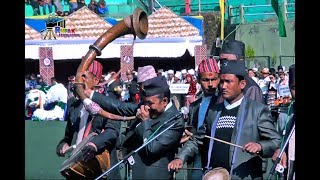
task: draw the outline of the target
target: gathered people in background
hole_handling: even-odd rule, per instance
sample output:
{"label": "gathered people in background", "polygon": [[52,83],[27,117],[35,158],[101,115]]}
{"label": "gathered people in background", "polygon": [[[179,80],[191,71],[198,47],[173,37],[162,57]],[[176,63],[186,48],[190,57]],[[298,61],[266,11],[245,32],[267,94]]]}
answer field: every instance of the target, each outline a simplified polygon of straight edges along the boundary
{"label": "gathered people in background", "polygon": [[129,102],[138,103],[139,103],[139,89],[137,81],[137,77],[132,70],[128,69],[126,71],[127,80],[123,82],[123,85],[126,92],[125,95],[125,101]]}
{"label": "gathered people in background", "polygon": [[85,6],[86,6],[85,0],[79,0],[77,1],[78,5],[78,9],[80,9]]}
{"label": "gathered people in background", "polygon": [[249,77],[253,79],[257,84],[259,79],[253,69],[248,69],[248,73]]}
{"label": "gathered people in background", "polygon": [[27,0],[27,2],[26,3],[31,5],[31,6],[33,10],[33,16],[37,16],[40,15],[40,5],[38,0]]}
{"label": "gathered people in background", "polygon": [[69,99],[74,96],[74,90],[73,86],[75,81],[75,76],[74,75],[70,75],[68,78],[67,90],[68,94],[68,99]]}
{"label": "gathered people in background", "polygon": [[174,81],[174,71],[170,69],[170,70],[167,71],[167,83],[169,86],[170,88],[170,86]]}
{"label": "gathered people in background", "polygon": [[97,10],[98,6],[97,8],[97,2],[95,0],[91,0],[89,4],[88,3],[88,8],[95,13],[98,14]]}
{"label": "gathered people in background", "polygon": [[287,76],[286,76],[284,71],[281,69],[279,70],[278,71],[278,75],[279,77],[277,89],[277,97],[279,98],[288,97],[292,97],[291,94],[289,84],[289,80]]}
{"label": "gathered people in background", "polygon": [[77,0],[69,0],[69,14],[70,14],[74,12],[78,9],[78,4]]}
{"label": "gathered people in background", "polygon": [[51,77],[50,82],[51,82],[50,86],[52,86],[58,84],[58,83],[55,77]]}
{"label": "gathered people in background", "polygon": [[183,83],[183,85],[186,81],[186,75],[188,74],[186,69],[182,69],[181,72],[182,77],[181,78],[181,83]]}
{"label": "gathered people in background", "polygon": [[278,69],[278,72],[277,72],[279,79],[277,80],[279,85],[289,85],[289,80],[288,76],[287,76],[282,68]]}
{"label": "gathered people in background", "polygon": [[64,6],[62,2],[60,1],[62,0],[52,0],[53,4],[55,8],[55,12],[59,15],[61,15],[63,12],[63,8]]}
{"label": "gathered people in background", "polygon": [[105,1],[103,0],[99,0],[97,4],[97,14],[102,17],[105,17],[109,15],[109,11]]}
{"label": "gathered people in background", "polygon": [[[184,102],[183,103],[181,102],[185,100],[183,99],[182,98],[182,94],[178,94],[174,93],[176,94],[171,93],[171,99],[172,99],[174,103],[177,108],[178,109],[179,109],[183,106]],[[174,80],[172,84],[181,84],[181,80],[180,82],[181,77],[181,73],[180,71],[176,71],[175,75],[174,76]]]}
{"label": "gathered people in background", "polygon": [[259,86],[262,91],[264,99],[265,104],[266,102],[268,91],[268,85],[270,81],[269,74],[270,76],[270,73],[269,68],[263,68],[260,72],[262,77],[263,78],[259,79],[258,84]]}
{"label": "gathered people in background", "polygon": [[115,99],[121,99],[122,85],[123,84],[121,78],[120,80],[120,75],[115,72],[116,71],[111,70],[108,74],[106,80],[109,83],[105,84],[105,95]]}
{"label": "gathered people in background", "polygon": [[48,86],[46,82],[43,81],[43,77],[40,75],[38,75],[37,80],[37,84],[36,88],[42,90],[43,90]]}
{"label": "gathered people in background", "polygon": [[182,75],[180,71],[176,71],[176,73],[174,75],[174,79],[173,83],[176,84],[177,84],[181,83],[181,79]]}
{"label": "gathered people in background", "polygon": [[267,84],[267,89],[268,87],[267,91],[266,104],[270,107],[274,107],[274,101],[278,98],[277,95],[278,83],[277,81],[275,72],[271,72],[271,70],[269,76],[270,81]]}
{"label": "gathered people in background", "polygon": [[48,8],[49,13],[50,15],[53,11],[52,7],[53,8],[52,0],[40,0],[40,6],[42,6],[43,14],[44,15],[48,14],[46,12],[47,6]]}
{"label": "gathered people in background", "polygon": [[192,75],[191,74],[187,74],[186,79],[186,83],[184,84],[190,84],[188,92],[185,97],[185,106],[188,107],[189,107],[190,103],[194,102],[196,97],[197,87],[196,83],[193,79]]}
{"label": "gathered people in background", "polygon": [[35,74],[33,72],[30,76],[30,78],[28,82],[30,90],[31,89],[36,89],[37,85],[37,78]]}
{"label": "gathered people in background", "polygon": [[[292,99],[287,111],[287,112],[279,113],[284,115],[282,116],[279,115],[279,117],[277,121],[277,128],[282,137],[282,141],[280,148],[276,150],[272,158],[275,162],[280,153],[281,148],[283,148],[284,143],[289,137],[289,135],[295,123],[295,119],[296,119],[294,114],[295,110],[295,64],[294,64],[289,67],[289,85],[292,97]],[[289,144],[286,147],[284,152],[280,158],[280,162],[279,162],[285,169],[283,175],[283,179],[294,180],[295,178],[295,130],[289,140]]]}
{"label": "gathered people in background", "polygon": [[30,90],[30,86],[28,82],[29,82],[29,76],[27,75],[25,75],[25,91],[29,91]]}

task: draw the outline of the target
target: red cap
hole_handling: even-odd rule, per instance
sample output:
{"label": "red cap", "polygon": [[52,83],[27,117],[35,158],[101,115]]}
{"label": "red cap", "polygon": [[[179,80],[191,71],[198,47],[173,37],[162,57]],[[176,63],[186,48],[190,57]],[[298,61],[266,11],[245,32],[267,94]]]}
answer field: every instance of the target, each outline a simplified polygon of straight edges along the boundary
{"label": "red cap", "polygon": [[95,60],[91,63],[91,64],[88,70],[90,72],[98,78],[100,79],[102,77],[102,73],[103,67],[100,62],[99,62]]}
{"label": "red cap", "polygon": [[209,72],[213,72],[218,73],[220,72],[219,69],[217,62],[215,59],[210,58],[208,59],[202,60],[198,66],[198,73]]}

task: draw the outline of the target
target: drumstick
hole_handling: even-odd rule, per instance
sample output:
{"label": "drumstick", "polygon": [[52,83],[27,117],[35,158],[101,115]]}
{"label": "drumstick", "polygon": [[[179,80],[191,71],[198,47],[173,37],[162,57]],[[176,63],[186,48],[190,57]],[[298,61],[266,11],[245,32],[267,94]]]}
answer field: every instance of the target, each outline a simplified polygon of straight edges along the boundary
{"label": "drumstick", "polygon": [[228,142],[217,138],[212,137],[205,135],[206,138],[212,139],[223,143],[237,147],[243,149],[243,147],[239,145]]}

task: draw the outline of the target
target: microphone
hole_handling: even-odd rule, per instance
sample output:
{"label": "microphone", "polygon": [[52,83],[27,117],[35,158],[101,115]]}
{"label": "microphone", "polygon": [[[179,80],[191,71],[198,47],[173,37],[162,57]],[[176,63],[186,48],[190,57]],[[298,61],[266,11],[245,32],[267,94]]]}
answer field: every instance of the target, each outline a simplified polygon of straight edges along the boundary
{"label": "microphone", "polygon": [[181,107],[180,111],[183,115],[187,115],[189,112],[189,107],[184,106],[182,107]]}
{"label": "microphone", "polygon": [[182,107],[181,107],[180,111],[183,115],[184,120],[187,121],[188,119],[189,107],[184,106]]}

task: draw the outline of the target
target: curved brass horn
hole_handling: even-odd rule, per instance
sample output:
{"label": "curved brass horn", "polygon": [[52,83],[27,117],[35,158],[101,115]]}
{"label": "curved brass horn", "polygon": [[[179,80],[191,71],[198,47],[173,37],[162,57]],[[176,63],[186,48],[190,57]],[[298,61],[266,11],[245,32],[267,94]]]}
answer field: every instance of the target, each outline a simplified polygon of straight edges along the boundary
{"label": "curved brass horn", "polygon": [[124,35],[129,34],[133,34],[135,38],[137,35],[140,39],[144,39],[147,35],[148,29],[148,22],[147,15],[142,9],[138,7],[134,11],[132,15],[128,16],[122,20],[117,24],[109,29],[94,42],[94,44],[90,45],[89,50],[86,55],[82,58],[81,62],[77,70],[76,77],[75,89],[77,93],[82,101],[85,97],[84,92],[84,88],[82,84],[83,82],[82,76],[96,57],[101,55],[101,51],[105,48],[105,46],[117,38]]}

